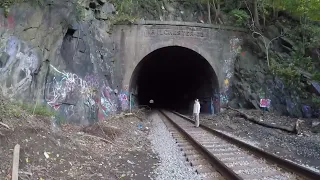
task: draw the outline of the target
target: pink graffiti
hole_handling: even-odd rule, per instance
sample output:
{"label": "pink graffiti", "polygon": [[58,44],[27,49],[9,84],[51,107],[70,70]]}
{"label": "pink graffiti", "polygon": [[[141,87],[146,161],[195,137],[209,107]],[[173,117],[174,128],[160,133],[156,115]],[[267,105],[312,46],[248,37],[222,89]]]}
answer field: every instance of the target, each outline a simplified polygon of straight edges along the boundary
{"label": "pink graffiti", "polygon": [[88,86],[98,88],[99,86],[99,81],[97,76],[95,75],[87,75],[84,77],[84,81],[86,81]]}
{"label": "pink graffiti", "polygon": [[14,19],[12,15],[8,16],[8,17],[3,19],[3,17],[0,17],[0,27],[8,28],[12,28],[10,29],[14,28],[15,24]]}
{"label": "pink graffiti", "polygon": [[48,102],[48,105],[55,109],[56,111],[60,108],[61,104],[59,103],[54,103]]}
{"label": "pink graffiti", "polygon": [[120,94],[119,97],[120,101],[127,101],[128,99],[126,94]]}
{"label": "pink graffiti", "polygon": [[121,91],[119,95],[118,96],[120,103],[121,101],[121,106],[122,110],[127,110],[128,108],[129,103],[127,95],[128,94],[127,91]]}
{"label": "pink graffiti", "polygon": [[102,120],[107,116],[115,112],[116,112],[117,108],[117,104],[114,102],[117,102],[113,99],[112,98],[112,92],[115,92],[108,86],[103,86],[101,89],[101,93],[100,97],[96,97],[95,100],[96,105],[98,106],[98,110],[97,115],[99,120]]}
{"label": "pink graffiti", "polygon": [[7,18],[8,26],[9,28],[13,28],[14,26],[14,20],[12,16],[10,16]]}
{"label": "pink graffiti", "polygon": [[109,87],[103,87],[102,90],[102,95],[107,98],[110,99],[111,95],[111,91],[112,92],[114,91]]}

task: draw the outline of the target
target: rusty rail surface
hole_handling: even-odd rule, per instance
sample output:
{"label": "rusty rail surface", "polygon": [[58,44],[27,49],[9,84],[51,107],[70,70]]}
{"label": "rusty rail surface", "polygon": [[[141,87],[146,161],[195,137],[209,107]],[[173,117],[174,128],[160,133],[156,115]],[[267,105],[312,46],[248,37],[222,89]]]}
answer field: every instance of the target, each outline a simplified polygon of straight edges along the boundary
{"label": "rusty rail surface", "polygon": [[[290,161],[281,158],[275,155],[253,146],[237,139],[229,136],[223,133],[213,129],[205,125],[201,124],[200,123],[200,127],[209,132],[231,143],[239,146],[239,147],[249,151],[254,154],[274,163],[278,165],[282,168],[301,176],[311,180],[320,180],[320,173],[316,172]],[[179,113],[174,111],[169,111],[183,118],[188,121],[193,123],[194,121],[190,119],[190,118]]]}

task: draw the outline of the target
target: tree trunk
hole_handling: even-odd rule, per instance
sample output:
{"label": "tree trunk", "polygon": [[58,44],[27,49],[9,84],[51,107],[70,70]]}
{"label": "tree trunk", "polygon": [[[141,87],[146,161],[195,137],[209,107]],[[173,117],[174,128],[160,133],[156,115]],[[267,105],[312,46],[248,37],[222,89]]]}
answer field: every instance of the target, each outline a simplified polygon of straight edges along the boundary
{"label": "tree trunk", "polygon": [[219,23],[218,22],[221,24],[223,24],[223,22],[220,16],[220,8],[221,10],[220,6],[221,8],[219,0],[215,1],[216,0],[213,0],[213,3],[212,1],[215,13],[215,21],[214,19],[215,23]]}
{"label": "tree trunk", "polygon": [[253,6],[254,14],[254,18],[255,26],[258,28],[260,28],[259,18],[258,5],[258,0],[253,0]]}
{"label": "tree trunk", "polygon": [[216,5],[215,0],[212,1],[212,2],[215,14],[215,20],[214,18],[215,23],[217,23],[216,19],[217,21],[217,9]]}
{"label": "tree trunk", "polygon": [[264,28],[266,25],[266,19],[265,12],[265,8],[262,2],[262,6],[263,12],[262,11],[263,24]]}
{"label": "tree trunk", "polygon": [[273,13],[273,17],[275,20],[278,16],[278,11],[276,10],[275,1],[276,0],[272,0],[272,5]]}
{"label": "tree trunk", "polygon": [[210,24],[212,23],[211,20],[211,10],[209,9],[211,9],[210,5],[210,1],[209,0],[207,1],[208,15],[208,20]]}
{"label": "tree trunk", "polygon": [[294,127],[279,126],[271,124],[269,124],[259,120],[252,116],[246,114],[237,109],[234,109],[228,106],[227,108],[237,112],[241,115],[240,116],[253,123],[269,128],[278,129],[282,131],[291,133],[296,134],[300,134],[301,132],[300,124],[302,121],[298,119],[294,125],[292,126]]}

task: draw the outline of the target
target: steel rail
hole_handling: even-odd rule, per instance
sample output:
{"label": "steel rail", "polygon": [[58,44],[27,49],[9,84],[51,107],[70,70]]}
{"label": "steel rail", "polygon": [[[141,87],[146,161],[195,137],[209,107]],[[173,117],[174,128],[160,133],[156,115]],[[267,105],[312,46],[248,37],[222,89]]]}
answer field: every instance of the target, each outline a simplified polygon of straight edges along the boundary
{"label": "steel rail", "polygon": [[226,178],[232,180],[244,180],[240,176],[236,174],[233,170],[229,168],[221,161],[216,157],[214,155],[198,142],[182,128],[169,117],[168,117],[166,113],[165,113],[161,110],[159,110],[174,126],[176,128],[189,140],[196,146],[196,148],[200,150],[204,155],[208,157],[211,164],[214,168]]}
{"label": "steel rail", "polygon": [[[239,146],[239,147],[249,151],[252,153],[257,155],[278,165],[284,169],[285,169],[296,174],[304,177],[311,180],[320,180],[320,173],[316,172],[290,161],[281,158],[275,155],[253,146],[237,139],[227,135],[223,133],[213,129],[205,125],[201,124],[200,123],[200,127],[209,132],[231,143]],[[174,111],[169,111],[185,119],[190,122],[194,123],[195,122],[188,117],[187,117],[179,113]]]}

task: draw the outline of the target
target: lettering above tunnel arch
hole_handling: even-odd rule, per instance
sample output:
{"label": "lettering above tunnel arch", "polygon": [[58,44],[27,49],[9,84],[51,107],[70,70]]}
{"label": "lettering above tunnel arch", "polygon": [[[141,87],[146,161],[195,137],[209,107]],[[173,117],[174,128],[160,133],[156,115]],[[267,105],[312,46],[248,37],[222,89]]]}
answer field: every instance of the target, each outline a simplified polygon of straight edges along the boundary
{"label": "lettering above tunnel arch", "polygon": [[151,28],[146,28],[144,32],[144,36],[147,37],[167,36],[182,37],[203,38],[208,38],[209,36],[209,29],[205,28],[186,28],[168,27],[164,28],[162,27],[153,27]]}

